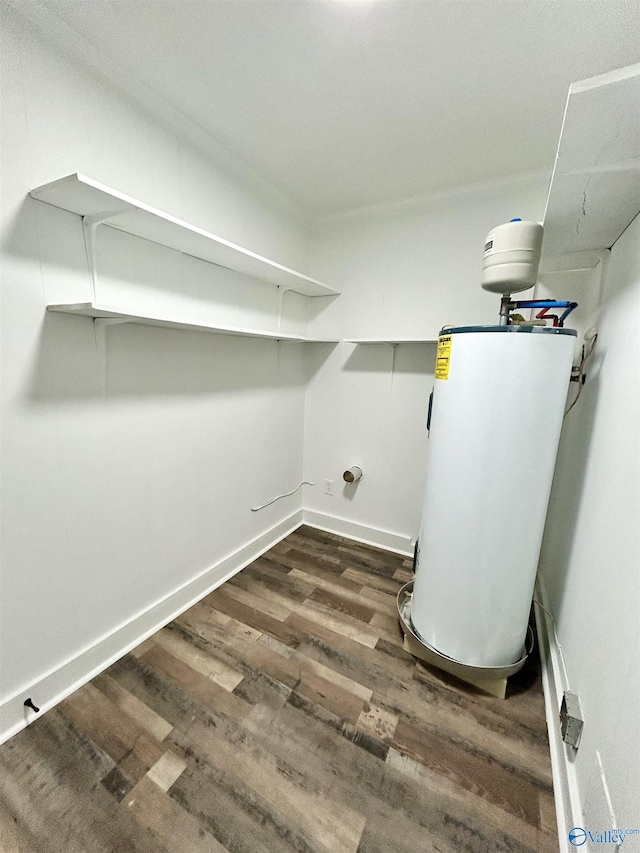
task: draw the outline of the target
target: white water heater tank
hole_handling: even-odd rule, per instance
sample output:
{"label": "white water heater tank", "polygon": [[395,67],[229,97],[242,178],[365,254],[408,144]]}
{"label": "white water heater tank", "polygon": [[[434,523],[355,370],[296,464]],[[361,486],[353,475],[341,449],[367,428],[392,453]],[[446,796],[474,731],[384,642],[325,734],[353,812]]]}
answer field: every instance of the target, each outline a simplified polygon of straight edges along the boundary
{"label": "white water heater tank", "polygon": [[467,665],[495,667],[516,662],[522,655],[573,358],[575,330],[511,325],[446,329],[440,334],[430,422],[427,481],[410,616],[417,634],[438,652]]}
{"label": "white water heater tank", "polygon": [[484,290],[499,294],[512,294],[531,288],[536,284],[543,236],[543,227],[540,223],[515,219],[507,223],[496,227],[488,234],[485,243],[482,278],[481,283]]}

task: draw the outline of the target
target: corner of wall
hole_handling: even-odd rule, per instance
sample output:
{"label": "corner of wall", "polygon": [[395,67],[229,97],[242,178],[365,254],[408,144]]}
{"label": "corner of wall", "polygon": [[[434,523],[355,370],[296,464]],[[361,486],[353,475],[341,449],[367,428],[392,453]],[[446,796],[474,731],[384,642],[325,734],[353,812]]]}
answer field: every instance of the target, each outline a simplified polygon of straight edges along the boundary
{"label": "corner of wall", "polygon": [[303,508],[303,523],[312,527],[385,550],[390,551],[409,558],[413,557],[413,548],[411,538],[403,534],[396,533],[372,526],[359,523],[352,520],[305,508]]}

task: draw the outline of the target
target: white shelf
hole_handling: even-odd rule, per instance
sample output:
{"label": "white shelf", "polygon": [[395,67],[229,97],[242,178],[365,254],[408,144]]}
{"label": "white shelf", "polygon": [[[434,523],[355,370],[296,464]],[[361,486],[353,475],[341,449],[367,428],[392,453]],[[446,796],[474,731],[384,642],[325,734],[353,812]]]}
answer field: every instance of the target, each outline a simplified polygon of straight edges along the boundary
{"label": "white shelf", "polygon": [[638,109],[640,102],[640,65],[634,65],[571,85],[569,92],[544,221],[543,259],[565,254],[603,250],[611,247],[640,210],[640,125]]}
{"label": "white shelf", "polygon": [[344,338],[345,342],[367,345],[382,344],[392,345],[409,344],[432,344],[437,343],[438,338],[424,339],[399,338],[395,339],[379,338]]}
{"label": "white shelf", "polygon": [[86,303],[62,304],[53,304],[47,305],[47,310],[56,313],[62,313],[99,319],[110,320],[117,322],[156,326],[193,331],[202,331],[216,334],[247,337],[304,343],[339,343],[338,339],[324,338],[316,338],[277,332],[254,330],[239,327],[183,322],[146,314],[134,314],[122,311],[96,303]]}
{"label": "white shelf", "polygon": [[100,217],[103,224],[176,250],[195,257],[307,296],[337,295],[337,291],[318,281],[281,265],[141,202],[81,174],[76,173],[34,189],[29,193],[33,198],[82,216]]}

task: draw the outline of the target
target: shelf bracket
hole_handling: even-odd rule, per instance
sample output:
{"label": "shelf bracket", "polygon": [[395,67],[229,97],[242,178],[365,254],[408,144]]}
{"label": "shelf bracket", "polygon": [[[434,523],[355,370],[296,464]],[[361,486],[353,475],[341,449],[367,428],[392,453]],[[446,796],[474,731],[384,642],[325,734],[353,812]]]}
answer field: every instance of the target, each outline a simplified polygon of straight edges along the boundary
{"label": "shelf bracket", "polygon": [[284,296],[284,291],[282,287],[278,284],[278,316],[277,331],[280,332],[281,328],[282,315]]}
{"label": "shelf bracket", "polygon": [[389,345],[392,347],[392,359],[390,377],[390,391],[393,391],[394,378],[396,367],[396,360],[398,345],[397,343],[393,343]]}
{"label": "shelf bracket", "polygon": [[97,361],[100,378],[101,389],[103,398],[106,399],[107,395],[107,360],[106,337],[106,331],[109,326],[127,323],[133,321],[123,318],[100,318],[98,317],[93,319],[94,336],[97,356]]}
{"label": "shelf bracket", "polygon": [[97,257],[96,234],[97,227],[118,215],[126,212],[131,208],[127,208],[96,214],[82,216],[82,224],[86,255],[90,276],[92,301],[96,302],[97,276]]}
{"label": "shelf bracket", "polygon": [[278,317],[277,332],[281,332],[281,326],[283,309],[284,297],[285,293],[292,289],[281,285],[276,285],[278,289]]}

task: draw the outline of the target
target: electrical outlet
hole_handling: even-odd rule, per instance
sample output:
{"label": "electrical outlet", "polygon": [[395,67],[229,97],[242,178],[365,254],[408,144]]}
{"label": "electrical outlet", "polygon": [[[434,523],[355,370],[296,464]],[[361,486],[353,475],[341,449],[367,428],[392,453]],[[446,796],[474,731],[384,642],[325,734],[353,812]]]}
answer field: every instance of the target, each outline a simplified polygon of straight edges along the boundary
{"label": "electrical outlet", "polygon": [[568,691],[564,691],[560,712],[561,730],[563,741],[577,750],[581,739],[584,724],[578,696]]}
{"label": "electrical outlet", "polygon": [[334,496],[334,481],[326,478],[325,483],[325,494],[330,496]]}

